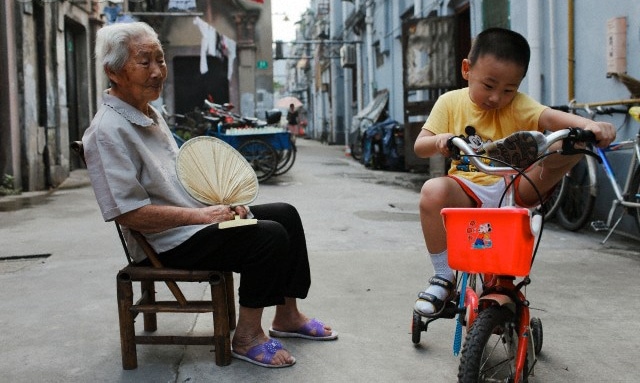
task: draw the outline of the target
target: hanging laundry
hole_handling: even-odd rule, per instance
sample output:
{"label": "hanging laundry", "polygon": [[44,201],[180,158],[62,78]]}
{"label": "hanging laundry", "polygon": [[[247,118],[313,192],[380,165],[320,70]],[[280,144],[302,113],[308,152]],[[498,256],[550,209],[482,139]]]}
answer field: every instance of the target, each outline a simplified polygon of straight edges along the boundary
{"label": "hanging laundry", "polygon": [[226,36],[223,36],[223,43],[225,47],[225,53],[228,59],[228,71],[227,75],[229,81],[231,79],[233,72],[234,65],[234,61],[236,57],[236,41],[231,39]]}
{"label": "hanging laundry", "polygon": [[216,46],[218,41],[217,35],[217,31],[212,26],[208,24],[200,18],[196,17],[193,22],[199,29],[201,33],[202,37],[201,41],[200,62],[200,71],[202,75],[208,72],[207,55],[216,56],[218,55]]}
{"label": "hanging laundry", "polygon": [[169,0],[168,9],[170,11],[195,11],[197,8],[196,4],[196,0]]}

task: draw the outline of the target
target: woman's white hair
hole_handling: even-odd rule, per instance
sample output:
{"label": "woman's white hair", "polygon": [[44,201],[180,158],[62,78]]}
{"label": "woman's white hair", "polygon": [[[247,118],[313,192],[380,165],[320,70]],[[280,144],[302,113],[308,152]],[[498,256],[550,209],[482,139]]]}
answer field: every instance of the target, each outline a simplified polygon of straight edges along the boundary
{"label": "woman's white hair", "polygon": [[160,44],[157,33],[147,24],[143,22],[135,22],[131,23],[118,23],[106,26],[98,30],[96,40],[96,58],[101,61],[105,72],[107,69],[117,73],[123,68],[129,58],[129,48],[132,41],[141,37],[150,37],[156,40]]}

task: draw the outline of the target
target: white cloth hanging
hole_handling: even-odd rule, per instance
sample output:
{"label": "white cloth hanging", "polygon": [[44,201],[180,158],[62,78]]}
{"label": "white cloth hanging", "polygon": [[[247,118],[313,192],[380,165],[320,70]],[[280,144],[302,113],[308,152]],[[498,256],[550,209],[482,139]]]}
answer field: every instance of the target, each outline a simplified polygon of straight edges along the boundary
{"label": "white cloth hanging", "polygon": [[223,36],[223,42],[226,47],[227,52],[228,64],[228,72],[227,74],[228,80],[231,80],[232,75],[234,66],[234,61],[236,57],[236,42],[226,36]]}
{"label": "white cloth hanging", "polygon": [[215,29],[210,25],[205,22],[200,18],[195,17],[193,23],[198,26],[202,36],[201,40],[200,63],[200,71],[202,75],[208,72],[207,55],[216,56],[217,33]]}

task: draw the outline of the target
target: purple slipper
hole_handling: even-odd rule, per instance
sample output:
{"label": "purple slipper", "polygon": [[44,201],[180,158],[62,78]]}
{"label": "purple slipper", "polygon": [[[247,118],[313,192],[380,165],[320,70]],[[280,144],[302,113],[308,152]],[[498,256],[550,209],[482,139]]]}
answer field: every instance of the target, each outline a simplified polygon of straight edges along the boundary
{"label": "purple slipper", "polygon": [[332,340],[337,339],[339,333],[332,331],[328,334],[326,334],[323,323],[315,318],[310,320],[298,330],[294,332],[279,331],[272,328],[269,331],[270,336],[282,338],[300,338],[312,340]]}
{"label": "purple slipper", "polygon": [[[244,355],[239,354],[232,350],[232,356],[235,358],[240,359],[259,366],[269,368],[280,368],[292,366],[296,362],[294,357],[292,364],[272,365],[271,362],[276,352],[284,348],[278,340],[270,339],[262,344],[259,344],[253,347]],[[261,360],[256,359],[262,354]]]}

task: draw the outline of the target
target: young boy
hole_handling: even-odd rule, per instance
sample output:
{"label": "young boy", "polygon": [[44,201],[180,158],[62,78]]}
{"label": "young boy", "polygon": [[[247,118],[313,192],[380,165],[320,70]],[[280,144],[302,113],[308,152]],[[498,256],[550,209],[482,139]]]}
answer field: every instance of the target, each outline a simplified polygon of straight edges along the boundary
{"label": "young boy", "polygon": [[[468,87],[446,93],[438,99],[414,145],[415,154],[419,157],[426,158],[439,153],[447,157],[451,154],[447,147],[447,140],[453,136],[465,135],[475,145],[498,140],[520,130],[554,131],[570,127],[578,127],[593,131],[600,147],[605,147],[615,139],[615,128],[609,123],[597,122],[575,115],[558,111],[544,106],[517,90],[527,71],[530,55],[530,48],[525,38],[518,33],[505,29],[493,28],[484,31],[478,35],[461,67],[463,78],[468,81]],[[459,161],[453,161],[447,176],[429,179],[422,187],[419,204],[422,230],[435,274],[429,281],[429,285],[425,291],[419,293],[414,309],[419,314],[425,316],[436,316],[440,314],[447,300],[451,300],[455,289],[455,273],[448,265],[445,231],[440,212],[443,207],[496,207],[505,186],[503,178],[484,174],[460,165]],[[562,156],[554,153],[540,165],[528,169],[527,173],[542,195],[548,194],[568,170],[579,161],[582,155]],[[516,201],[519,206],[529,207],[537,205],[537,193],[527,181],[517,184]]]}

